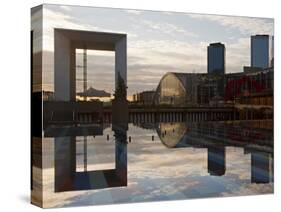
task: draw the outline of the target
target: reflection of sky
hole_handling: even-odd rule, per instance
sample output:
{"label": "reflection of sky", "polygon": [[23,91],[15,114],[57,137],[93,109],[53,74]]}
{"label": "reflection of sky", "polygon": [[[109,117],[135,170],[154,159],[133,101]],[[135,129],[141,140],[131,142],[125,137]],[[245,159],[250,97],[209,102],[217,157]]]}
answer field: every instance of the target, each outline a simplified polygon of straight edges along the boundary
{"label": "reflection of sky", "polygon": [[[209,176],[207,168],[207,149],[203,148],[166,148],[161,142],[155,131],[131,126],[127,135],[132,137],[132,141],[128,145],[128,187],[112,188],[97,190],[66,192],[53,193],[54,176],[53,161],[53,143],[52,139],[46,140],[45,145],[46,145],[47,157],[51,159],[46,161],[45,167],[51,167],[44,169],[45,184],[46,189],[44,197],[46,201],[44,207],[61,206],[70,206],[128,202],[150,201],[157,200],[170,200],[192,198],[241,195],[249,195],[267,193],[273,193],[273,184],[251,184],[250,168],[251,168],[250,154],[245,155],[242,148],[230,147],[226,147],[226,172],[224,176]],[[104,136],[88,137],[88,161],[105,164],[112,161],[113,144],[111,131],[108,127],[105,131]],[[105,140],[108,132],[110,137],[109,141]],[[150,137],[154,135],[154,142]]]}
{"label": "reflection of sky", "polygon": [[[211,42],[223,42],[226,46],[226,72],[237,72],[241,71],[243,66],[250,64],[250,36],[254,34],[273,34],[273,19],[208,15],[165,12],[142,11],[115,9],[95,8],[91,7],[44,5],[43,40],[44,38],[43,49],[45,52],[53,51],[53,27],[99,31],[126,33],[128,40],[128,88],[129,94],[146,89],[155,89],[162,75],[168,71],[177,72],[206,72],[207,58],[206,47]],[[89,60],[94,61],[89,65],[89,70],[101,74],[101,78],[112,73],[112,61],[104,63],[102,59],[96,60],[95,55],[89,56]],[[52,58],[48,58],[47,52],[44,61],[45,68],[44,83],[45,89],[53,89],[53,75],[49,72],[52,72],[53,66]],[[33,14],[34,27],[40,27],[40,20],[37,14]],[[106,82],[105,80],[97,80],[94,84],[101,89]],[[105,86],[106,89],[113,90],[111,82]]]}

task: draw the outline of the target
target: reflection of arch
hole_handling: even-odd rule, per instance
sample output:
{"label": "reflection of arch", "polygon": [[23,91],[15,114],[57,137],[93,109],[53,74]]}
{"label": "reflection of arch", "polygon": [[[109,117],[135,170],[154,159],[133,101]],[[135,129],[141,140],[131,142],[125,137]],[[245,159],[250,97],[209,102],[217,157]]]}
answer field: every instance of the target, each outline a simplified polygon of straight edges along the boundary
{"label": "reflection of arch", "polygon": [[76,141],[75,137],[56,137],[55,142],[55,192],[97,189],[107,188],[114,187],[127,186],[127,145],[126,141],[127,137],[126,131],[120,131],[115,130],[115,164],[116,164],[114,169],[110,169],[89,171],[77,172],[76,169]]}
{"label": "reflection of arch", "polygon": [[[161,79],[158,85],[154,96],[154,101],[153,99],[154,104],[181,104],[185,103],[187,92],[186,88],[180,76],[181,75],[187,75],[185,74],[167,72]],[[169,86],[165,85],[165,80],[167,80],[168,78],[170,83]],[[166,96],[162,95],[163,89],[165,89],[167,93],[166,92]],[[169,95],[169,89],[172,90]]]}
{"label": "reflection of arch", "polygon": [[177,144],[181,142],[183,139],[187,129],[186,124],[181,122],[177,122],[179,123],[159,123],[159,125],[156,129],[158,135],[163,145],[164,145],[169,148],[173,148],[177,146]]}

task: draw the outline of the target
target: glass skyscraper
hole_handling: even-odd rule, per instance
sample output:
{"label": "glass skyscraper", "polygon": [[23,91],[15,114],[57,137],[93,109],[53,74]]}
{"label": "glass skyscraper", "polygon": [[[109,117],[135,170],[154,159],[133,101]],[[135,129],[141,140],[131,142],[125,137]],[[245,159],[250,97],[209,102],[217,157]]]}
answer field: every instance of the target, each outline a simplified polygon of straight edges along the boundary
{"label": "glass skyscraper", "polygon": [[225,72],[225,48],[224,44],[220,43],[211,43],[208,47],[208,73],[211,74],[215,73],[218,74],[224,74]]}
{"label": "glass skyscraper", "polygon": [[272,50],[273,46],[272,37],[268,35],[253,35],[255,36],[251,36],[251,65],[252,67],[265,68],[272,66],[272,61],[273,55]]}

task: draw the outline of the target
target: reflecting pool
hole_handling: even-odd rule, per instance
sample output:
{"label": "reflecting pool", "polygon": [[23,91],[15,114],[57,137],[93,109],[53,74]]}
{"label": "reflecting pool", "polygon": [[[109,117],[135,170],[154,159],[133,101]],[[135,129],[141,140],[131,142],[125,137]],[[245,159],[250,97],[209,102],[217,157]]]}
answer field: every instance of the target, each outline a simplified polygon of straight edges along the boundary
{"label": "reflecting pool", "polygon": [[[85,131],[78,136],[66,136],[67,132],[61,136],[44,138],[42,142],[43,150],[43,167],[44,207],[52,207],[117,203],[151,201],[184,199],[209,197],[265,194],[273,192],[273,139],[272,120],[266,120],[256,121],[209,122],[195,122],[129,123],[127,128],[114,128],[109,124],[100,124],[96,130]],[[33,166],[33,172],[38,173],[40,168]],[[34,177],[33,185],[38,186]]]}

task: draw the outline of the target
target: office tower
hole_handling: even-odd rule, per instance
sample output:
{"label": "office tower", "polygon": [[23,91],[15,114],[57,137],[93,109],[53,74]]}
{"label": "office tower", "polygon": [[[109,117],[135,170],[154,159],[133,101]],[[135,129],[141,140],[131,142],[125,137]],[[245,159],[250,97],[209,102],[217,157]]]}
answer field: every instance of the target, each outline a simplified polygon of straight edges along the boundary
{"label": "office tower", "polygon": [[251,36],[251,66],[254,67],[263,68],[267,68],[271,66],[272,65],[273,51],[272,53],[273,47],[273,41],[271,36],[267,35],[253,35],[255,36]]}
{"label": "office tower", "polygon": [[225,48],[224,44],[220,43],[211,43],[208,47],[208,74],[224,74],[225,72]]}

